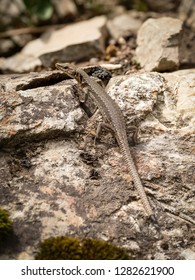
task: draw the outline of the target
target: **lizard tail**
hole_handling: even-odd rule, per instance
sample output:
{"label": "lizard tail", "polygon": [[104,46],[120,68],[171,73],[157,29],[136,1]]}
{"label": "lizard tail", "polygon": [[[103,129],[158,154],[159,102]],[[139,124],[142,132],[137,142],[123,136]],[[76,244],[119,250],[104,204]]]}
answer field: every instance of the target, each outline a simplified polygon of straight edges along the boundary
{"label": "lizard tail", "polygon": [[142,183],[138,174],[137,168],[136,167],[129,149],[128,144],[126,145],[122,144],[125,142],[123,141],[121,141],[120,145],[123,156],[126,163],[128,167],[129,172],[133,179],[134,184],[137,190],[142,202],[145,209],[147,215],[151,217],[151,219],[154,219],[154,213],[149,202],[148,198],[146,194]]}

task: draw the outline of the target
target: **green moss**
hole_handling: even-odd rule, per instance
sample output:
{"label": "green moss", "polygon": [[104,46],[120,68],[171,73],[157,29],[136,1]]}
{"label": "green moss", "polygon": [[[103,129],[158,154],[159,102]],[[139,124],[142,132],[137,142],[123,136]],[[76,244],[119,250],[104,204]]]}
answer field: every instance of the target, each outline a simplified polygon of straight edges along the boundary
{"label": "green moss", "polygon": [[84,259],[95,260],[126,260],[130,259],[130,256],[126,253],[124,249],[120,248],[115,245],[111,243],[99,240],[90,239],[86,239],[84,240],[83,241],[83,257]]}
{"label": "green moss", "polygon": [[6,210],[0,209],[0,242],[1,242],[8,238],[13,232],[13,224],[9,217],[9,213]]}
{"label": "green moss", "polygon": [[79,240],[70,237],[66,237],[60,236],[61,237],[56,237],[47,239],[41,243],[40,247],[40,251],[38,253],[35,258],[37,259],[46,260],[53,260],[51,259],[58,260],[68,260],[66,259],[73,260],[73,259],[77,260],[81,259],[82,254],[82,250],[81,245]]}
{"label": "green moss", "polygon": [[90,239],[85,239],[81,240],[71,237],[62,236],[58,237],[47,239],[40,244],[39,252],[36,254],[35,259],[44,260],[103,260],[124,260],[131,259],[129,255],[125,251],[124,249],[118,247],[113,244],[106,242],[98,240]]}

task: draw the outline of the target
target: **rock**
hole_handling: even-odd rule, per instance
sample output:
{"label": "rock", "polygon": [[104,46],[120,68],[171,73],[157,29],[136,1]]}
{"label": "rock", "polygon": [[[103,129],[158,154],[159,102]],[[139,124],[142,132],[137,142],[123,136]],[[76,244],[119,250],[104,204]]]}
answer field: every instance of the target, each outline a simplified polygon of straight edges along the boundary
{"label": "rock", "polygon": [[31,53],[35,56],[40,58],[44,66],[47,67],[51,66],[54,62],[59,61],[64,62],[68,62],[81,60],[88,59],[103,52],[106,30],[105,23],[106,25],[106,17],[100,16],[101,17],[96,17],[89,20],[73,24],[65,27],[53,33],[47,38],[38,39],[35,41],[30,43],[23,49],[23,53],[30,55]]}
{"label": "rock", "polygon": [[62,0],[60,1],[56,0],[52,0],[52,2],[55,8],[56,14],[57,12],[58,17],[63,18],[67,16],[76,16],[78,12],[77,9],[76,5],[75,5],[74,1],[70,0]]}
{"label": "rock", "polygon": [[14,19],[18,19],[16,18],[20,17],[21,13],[24,12],[25,8],[24,4],[22,0],[15,0],[13,1],[1,0],[1,24],[5,25],[9,25],[12,24],[13,20]]}
{"label": "rock", "polygon": [[6,1],[8,0],[2,0],[0,1],[1,19],[1,23],[0,50],[0,58],[1,56],[5,56],[7,57],[11,55],[17,51],[20,47],[22,41],[22,43],[27,40],[23,39],[23,35],[19,42],[17,39],[17,36],[13,36],[12,38],[4,36],[2,36],[3,31],[14,28],[18,23],[17,23],[21,15],[25,13],[25,6],[22,0]]}
{"label": "rock", "polygon": [[121,64],[117,64],[105,63],[101,63],[100,66],[110,71],[117,70],[122,68],[122,65]]}
{"label": "rock", "polygon": [[[162,76],[166,79],[167,85],[169,89],[165,96],[165,104],[170,106],[164,106],[162,113],[162,117],[165,122],[171,122],[179,130],[182,135],[186,135],[195,133],[195,78],[194,80],[195,74],[195,69],[191,69],[187,70],[182,70],[171,73],[163,73]],[[177,97],[175,100],[175,95]],[[171,90],[171,95],[170,93]]]}
{"label": "rock", "polygon": [[181,20],[168,17],[164,17],[157,19],[149,19],[143,23],[138,32],[137,41],[138,46],[136,50],[136,54],[138,62],[148,71],[154,70],[157,71],[172,71],[178,68],[180,63],[179,58],[179,50],[181,42],[182,28],[182,22]]}
{"label": "rock", "polygon": [[[160,234],[148,220],[121,153],[111,133],[103,131],[95,145],[92,137],[96,130],[96,124],[99,120],[98,115],[84,123],[79,121],[83,115],[76,98],[73,94],[78,88],[73,80],[60,82],[64,77],[60,72],[34,73],[26,75],[8,75],[1,78],[1,93],[3,97],[1,104],[1,127],[8,140],[11,132],[16,133],[12,140],[21,133],[23,137],[13,148],[8,141],[2,148],[0,155],[0,207],[10,211],[14,224],[14,231],[18,239],[17,252],[12,250],[2,253],[5,259],[33,259],[35,252],[40,241],[51,236],[63,235],[110,240],[132,252],[136,259],[180,259],[185,250],[194,251],[194,171],[195,160],[193,123],[194,119],[194,69],[167,73],[139,73],[112,78],[108,86],[108,92],[119,105],[126,116],[138,125],[138,140],[136,146],[130,148],[143,183],[152,205],[155,209],[160,227]],[[88,144],[83,148],[84,143]]]}
{"label": "rock", "polygon": [[178,7],[180,3],[180,0],[160,0],[156,1],[150,0],[145,0],[144,2],[146,3],[149,9],[150,10],[161,13],[164,12],[168,12],[177,10]]}
{"label": "rock", "polygon": [[136,34],[143,21],[143,15],[144,14],[133,11],[130,11],[130,12],[119,15],[108,21],[107,25],[109,32],[113,38],[117,40],[118,39],[121,37],[126,37],[132,34]]}
{"label": "rock", "polygon": [[19,260],[33,260],[34,259],[32,255],[31,256],[31,251],[30,249],[30,253],[29,255],[26,251],[19,253],[16,259]]}
{"label": "rock", "polygon": [[[188,70],[181,70],[170,73],[165,73],[159,74],[154,72],[152,73],[142,73],[132,74],[128,76],[117,76],[112,78],[107,85],[107,91],[111,96],[119,105],[127,118],[127,122],[130,120],[135,123],[141,119],[145,119],[147,124],[147,117],[151,118],[150,113],[153,112],[156,105],[158,96],[163,95],[164,104],[160,110],[158,126],[155,120],[153,129],[168,131],[170,129],[164,124],[168,123],[176,130],[181,134],[181,136],[195,133],[195,87],[194,85],[195,69],[190,69]],[[152,122],[149,122],[151,127]]]}
{"label": "rock", "polygon": [[194,31],[189,28],[185,27],[184,26],[184,30],[181,43],[180,54],[180,58],[181,66],[183,66],[183,68],[193,68],[195,64],[195,55],[194,57],[195,49],[195,40]]}
{"label": "rock", "polygon": [[32,70],[35,70],[42,66],[42,63],[40,59],[38,58],[36,58],[32,55],[27,55],[20,52],[8,58],[0,58],[0,69],[1,69],[3,73],[23,73],[28,72]]}
{"label": "rock", "polygon": [[[41,240],[57,235],[70,235],[73,228],[77,228],[83,224],[83,220],[80,214],[78,214],[76,209],[77,199],[85,190],[81,187],[84,186],[85,175],[87,178],[87,169],[82,167],[82,162],[77,148],[75,143],[64,140],[47,142],[40,150],[39,145],[33,144],[32,149],[22,150],[18,154],[15,148],[16,154],[1,156],[0,171],[0,181],[2,182],[0,192],[1,195],[0,204],[7,208],[6,205],[11,208],[12,219],[14,220],[14,231],[18,238],[19,246],[15,252],[12,247],[11,253],[4,252],[4,256],[11,255],[12,259],[34,259],[34,253],[36,248]],[[32,163],[32,168],[26,169],[21,163],[26,151]],[[4,169],[8,176],[5,180],[5,174]],[[74,180],[74,188],[72,184]],[[8,188],[11,186],[12,190]],[[7,199],[9,196],[9,203]]]}
{"label": "rock", "polygon": [[156,73],[145,73],[141,74],[141,73],[124,76],[117,76],[111,79],[107,86],[107,91],[110,95],[119,105],[121,109],[124,113],[127,120],[135,121],[139,119],[145,118],[147,115],[153,111],[153,108],[157,100],[157,95],[162,91],[164,82],[162,77]]}
{"label": "rock", "polygon": [[[37,72],[34,76],[30,74],[23,77],[21,75],[8,77],[10,76],[4,76],[6,85],[2,83],[1,86],[5,90],[1,92],[0,100],[1,106],[0,131],[0,143],[14,142],[20,142],[29,138],[36,139],[45,137],[46,135],[51,136],[55,134],[69,134],[76,131],[78,127],[78,121],[81,119],[83,115],[79,106],[70,89],[70,85],[61,83],[56,89],[56,86],[45,86],[48,80],[47,74],[41,80]],[[39,82],[39,86],[34,88],[33,83],[35,84]],[[21,87],[22,79],[25,81]],[[13,86],[12,81],[14,80],[15,87]],[[29,85],[25,87],[25,83]],[[23,87],[23,90],[18,88]],[[41,87],[41,82],[43,83]]]}
{"label": "rock", "polygon": [[13,40],[7,39],[0,39],[0,57],[2,56],[6,56],[10,54],[16,47],[15,41],[14,43]]}
{"label": "rock", "polygon": [[182,44],[181,48],[180,55],[181,64],[183,64],[185,68],[190,68],[194,66],[195,62],[195,54],[194,56],[195,50],[195,38],[194,34],[195,28],[195,1],[193,0],[182,0],[179,9],[179,18],[185,22],[184,31],[184,33],[182,39]]}
{"label": "rock", "polygon": [[182,0],[180,5],[179,8],[179,16],[187,25],[193,27],[191,28],[195,29],[195,4],[194,0]]}
{"label": "rock", "polygon": [[184,257],[184,259],[189,260],[195,260],[195,252],[190,249],[185,249],[187,250],[183,250],[183,252],[181,254],[182,257]]}
{"label": "rock", "polygon": [[[20,53],[16,55],[4,60],[0,65],[0,69],[4,71],[13,71],[14,73],[18,72],[19,73],[29,71],[40,65],[40,61],[45,67],[49,67],[53,65],[56,61],[67,62],[77,61],[91,58],[91,57],[100,55],[104,49],[104,43],[106,36],[106,17],[100,16],[89,20],[69,25],[56,31],[52,31],[51,33],[46,33],[40,38],[30,42],[26,45]],[[31,63],[28,63],[30,59]]]}

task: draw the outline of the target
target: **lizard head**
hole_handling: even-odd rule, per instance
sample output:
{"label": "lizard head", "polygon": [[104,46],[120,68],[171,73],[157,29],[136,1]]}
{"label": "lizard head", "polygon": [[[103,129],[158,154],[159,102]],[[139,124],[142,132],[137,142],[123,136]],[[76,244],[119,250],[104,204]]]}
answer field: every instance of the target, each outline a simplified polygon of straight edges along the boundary
{"label": "lizard head", "polygon": [[74,67],[75,66],[73,66],[68,63],[56,63],[55,66],[56,68],[62,71],[70,77],[73,78],[75,78],[76,70]]}

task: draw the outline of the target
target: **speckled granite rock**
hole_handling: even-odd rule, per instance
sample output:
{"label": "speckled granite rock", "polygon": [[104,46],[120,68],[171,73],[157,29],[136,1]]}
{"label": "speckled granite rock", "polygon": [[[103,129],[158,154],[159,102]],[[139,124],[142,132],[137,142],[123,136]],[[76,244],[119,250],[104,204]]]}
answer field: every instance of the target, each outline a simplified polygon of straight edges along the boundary
{"label": "speckled granite rock", "polygon": [[[5,141],[0,154],[0,207],[10,211],[14,224],[14,229],[17,241],[6,248],[1,254],[1,258],[14,259],[32,259],[40,241],[51,236],[63,235],[96,238],[113,242],[128,249],[137,259],[174,259],[193,258],[194,252],[194,209],[195,205],[194,196],[194,166],[195,162],[194,149],[194,133],[193,129],[194,115],[194,70],[190,69],[167,74],[149,73],[140,73],[113,78],[108,86],[108,92],[121,107],[126,116],[139,126],[137,146],[131,148],[136,165],[152,205],[157,215],[160,227],[159,233],[146,218],[142,204],[133,185],[132,179],[125,165],[119,149],[114,141],[112,134],[104,131],[94,147],[93,138],[96,125],[92,120],[86,122],[87,118],[82,119],[81,125],[78,121],[84,114],[73,94],[77,88],[74,81],[68,81],[60,82],[62,78],[59,73],[53,73],[37,74],[27,75],[25,80],[21,75],[15,76],[13,84],[1,80],[1,90],[4,94],[1,104],[2,114],[1,122],[8,121],[8,125],[3,127],[5,132],[9,127],[13,129],[15,134],[22,133],[26,137],[21,137],[19,142],[13,137],[11,145],[9,141]],[[67,129],[68,134],[56,134],[56,127],[62,132]],[[37,136],[41,133],[46,136],[42,140]],[[84,139],[88,139],[86,149],[83,144]],[[28,110],[30,118],[25,119],[25,114]],[[5,137],[10,141],[10,134],[6,132]],[[79,118],[72,117],[76,111]],[[40,114],[32,115],[37,109]],[[71,125],[68,125],[71,118]]]}

